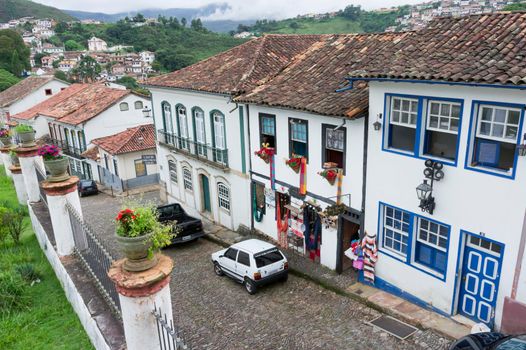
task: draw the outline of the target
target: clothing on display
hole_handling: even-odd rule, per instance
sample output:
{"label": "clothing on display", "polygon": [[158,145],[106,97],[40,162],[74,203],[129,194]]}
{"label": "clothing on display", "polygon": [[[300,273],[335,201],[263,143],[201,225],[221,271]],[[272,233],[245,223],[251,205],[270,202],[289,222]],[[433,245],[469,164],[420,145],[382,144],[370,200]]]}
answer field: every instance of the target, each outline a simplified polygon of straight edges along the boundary
{"label": "clothing on display", "polygon": [[374,284],[375,278],[375,265],[378,258],[378,254],[376,242],[376,235],[369,236],[367,233],[366,236],[362,240],[361,246],[363,250],[364,264],[363,268],[365,280],[369,281],[369,282]]}

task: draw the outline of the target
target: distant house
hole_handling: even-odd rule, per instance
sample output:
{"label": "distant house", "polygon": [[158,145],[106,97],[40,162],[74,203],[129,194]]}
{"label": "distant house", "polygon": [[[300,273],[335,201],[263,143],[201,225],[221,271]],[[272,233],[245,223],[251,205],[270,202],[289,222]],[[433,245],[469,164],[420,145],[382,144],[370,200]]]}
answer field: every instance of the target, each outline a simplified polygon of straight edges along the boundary
{"label": "distant house", "polygon": [[11,116],[26,110],[58,93],[64,88],[68,87],[69,83],[57,79],[52,76],[32,76],[23,80],[17,84],[2,92],[0,92],[0,122],[6,122]]}
{"label": "distant house", "polygon": [[112,66],[111,70],[113,75],[120,77],[125,75],[126,71],[126,67],[124,65],[120,64],[115,64],[117,65]]}
{"label": "distant house", "polygon": [[58,65],[58,69],[66,73],[67,73],[73,69],[77,65],[77,61],[76,60],[72,60],[66,59],[61,61],[60,61]]}
{"label": "distant house", "polygon": [[158,169],[154,125],[150,123],[129,128],[124,131],[108,136],[91,140],[96,150],[90,149],[85,152],[87,157],[95,161],[98,169],[100,182],[104,185],[118,191],[123,191],[147,185],[155,184],[159,184],[159,171]]}
{"label": "distant house", "polygon": [[88,40],[88,50],[91,51],[106,51],[107,49],[107,44],[105,41],[94,36],[92,38]]}
{"label": "distant house", "polygon": [[42,51],[47,53],[52,54],[54,53],[59,54],[64,53],[65,49],[62,45],[62,47],[58,47],[53,45],[49,43],[44,43],[42,46]]}
{"label": "distant house", "polygon": [[45,56],[41,58],[41,63],[42,67],[52,67],[52,66],[54,59],[52,56]]}
{"label": "distant house", "polygon": [[148,51],[142,51],[141,53],[140,51],[140,56],[143,63],[151,65],[154,62],[155,58],[155,53]]}

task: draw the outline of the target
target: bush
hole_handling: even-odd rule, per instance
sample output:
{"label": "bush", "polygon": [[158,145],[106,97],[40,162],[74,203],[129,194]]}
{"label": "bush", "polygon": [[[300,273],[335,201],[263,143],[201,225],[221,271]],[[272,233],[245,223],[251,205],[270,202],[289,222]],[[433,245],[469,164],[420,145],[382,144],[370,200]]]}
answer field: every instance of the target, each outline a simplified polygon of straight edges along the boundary
{"label": "bush", "polygon": [[33,264],[29,263],[26,263],[19,265],[15,268],[17,272],[23,280],[29,283],[42,279],[42,274],[37,270]]}
{"label": "bush", "polygon": [[2,272],[0,274],[0,314],[4,315],[28,305],[28,300],[25,294],[27,290],[28,286],[19,274]]}
{"label": "bush", "polygon": [[9,236],[8,223],[8,216],[10,211],[8,208],[4,207],[0,207],[0,244],[4,243],[8,237]]}
{"label": "bush", "polygon": [[27,226],[27,222],[23,219],[28,215],[26,207],[19,206],[19,207],[9,210],[4,215],[4,222],[7,228],[9,234],[13,240],[15,244],[19,245],[21,236]]}
{"label": "bush", "polygon": [[34,130],[32,126],[24,124],[20,124],[15,127],[15,130],[17,133],[30,132]]}

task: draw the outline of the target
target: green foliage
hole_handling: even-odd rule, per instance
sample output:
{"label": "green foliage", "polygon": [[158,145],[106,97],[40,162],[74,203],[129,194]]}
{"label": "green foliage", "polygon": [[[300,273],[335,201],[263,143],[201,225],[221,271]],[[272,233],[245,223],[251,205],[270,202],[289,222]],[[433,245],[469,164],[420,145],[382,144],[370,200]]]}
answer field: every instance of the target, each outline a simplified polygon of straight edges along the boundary
{"label": "green foliage", "polygon": [[30,132],[34,130],[32,126],[24,124],[19,124],[15,127],[15,131],[18,133]]}
{"label": "green foliage", "polygon": [[505,11],[525,11],[526,9],[526,3],[513,3],[515,4],[510,4],[505,6],[503,9]]}
{"label": "green foliage", "polygon": [[353,21],[355,21],[359,19],[362,13],[361,7],[359,6],[349,5],[341,12],[341,16]]}
{"label": "green foliage", "polygon": [[58,36],[54,35],[47,39],[47,43],[48,42],[55,46],[61,46],[63,44],[61,40]]}
{"label": "green foliage", "polygon": [[29,56],[30,52],[29,48],[25,46],[21,36],[16,31],[5,29],[7,30],[0,30],[0,69],[4,69],[10,72],[16,76],[20,76],[24,69],[30,69],[29,60]]}
{"label": "green foliage", "polygon": [[69,81],[66,73],[60,70],[56,70],[54,74],[54,77],[63,81],[69,82],[67,81]]}
{"label": "green foliage", "polygon": [[15,269],[18,274],[20,275],[23,280],[29,283],[34,283],[32,282],[38,281],[42,279],[42,275],[35,266],[34,264],[30,263],[22,263],[24,264],[17,265]]}
{"label": "green foliage", "polygon": [[0,92],[5,90],[13,85],[14,85],[20,81],[20,79],[15,76],[10,72],[4,69],[0,69]]}
{"label": "green foliage", "polygon": [[23,307],[27,306],[29,301],[26,295],[25,296],[28,286],[23,280],[21,276],[12,272],[0,272],[0,314],[9,314]]}
{"label": "green foliage", "polygon": [[71,40],[67,40],[64,44],[66,52],[67,51],[80,51],[85,50],[85,47],[77,42],[77,41],[70,39]]}
{"label": "green foliage", "polygon": [[89,56],[84,56],[75,68],[71,70],[71,76],[74,76],[77,82],[82,82],[86,83],[95,81],[96,77],[100,73],[102,69],[100,65],[93,57]]}
{"label": "green foliage", "polygon": [[42,61],[41,61],[43,57],[47,56],[47,53],[36,53],[34,56],[35,66],[37,67],[41,67],[42,65]]}
{"label": "green foliage", "polygon": [[20,206],[9,210],[4,215],[4,219],[3,221],[11,238],[16,245],[20,244],[20,239],[24,231],[27,227],[27,223],[24,219],[28,214],[27,210],[24,206]]}
{"label": "green foliage", "polygon": [[24,0],[0,0],[0,22],[6,22],[10,20],[28,16],[33,16],[37,18],[52,18],[63,21],[73,21],[75,18],[53,7],[43,5],[32,1]]}
{"label": "green foliage", "polygon": [[7,227],[7,221],[6,221],[8,213],[9,213],[9,209],[5,207],[0,207],[0,244],[1,244],[5,243],[9,235],[9,231]]}

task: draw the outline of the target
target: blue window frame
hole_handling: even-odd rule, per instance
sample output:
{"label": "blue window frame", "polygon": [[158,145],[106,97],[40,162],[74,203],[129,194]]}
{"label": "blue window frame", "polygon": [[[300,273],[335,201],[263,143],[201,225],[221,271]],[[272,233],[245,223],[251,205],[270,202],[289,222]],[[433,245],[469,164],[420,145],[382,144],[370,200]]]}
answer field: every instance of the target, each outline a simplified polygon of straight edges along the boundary
{"label": "blue window frame", "polygon": [[385,99],[384,115],[386,115],[384,129],[383,150],[423,159],[433,158],[446,164],[456,165],[457,163],[463,104],[463,100],[435,97],[386,94]]}
{"label": "blue window frame", "polygon": [[468,151],[466,155],[465,167],[472,170],[514,179],[515,175],[518,151],[515,149],[520,142],[520,137],[523,123],[524,109],[525,105],[509,104],[495,102],[479,101],[474,101],[472,107],[472,114],[470,124]]}
{"label": "blue window frame", "polygon": [[414,268],[434,277],[445,281],[447,268],[450,230],[450,226],[399,208],[385,204],[380,202],[379,209],[379,233],[380,251],[384,254],[396,259]]}

